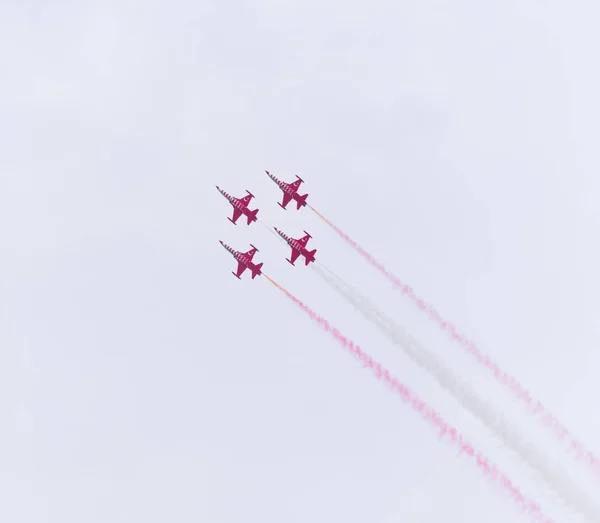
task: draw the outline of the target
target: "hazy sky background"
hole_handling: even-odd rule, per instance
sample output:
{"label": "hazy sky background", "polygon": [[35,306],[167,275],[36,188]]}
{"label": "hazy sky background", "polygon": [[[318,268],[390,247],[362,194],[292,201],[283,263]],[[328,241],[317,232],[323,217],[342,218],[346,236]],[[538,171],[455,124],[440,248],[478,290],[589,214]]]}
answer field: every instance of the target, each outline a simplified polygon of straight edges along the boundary
{"label": "hazy sky background", "polygon": [[232,226],[231,207],[214,188],[215,183],[237,197],[252,190],[260,217],[295,237],[309,230],[318,258],[363,291],[525,428],[550,458],[566,465],[593,497],[600,499],[600,486],[483,371],[396,290],[307,209],[283,211],[277,204],[282,194],[263,172],[267,168],[286,181],[302,175],[311,203],[379,259],[521,381],[596,453],[600,453],[599,376],[600,157],[598,136],[600,77],[597,66],[599,8],[596,2],[516,1],[495,2],[423,0],[407,2],[106,0],[94,2],[3,0],[0,4],[0,403],[3,414],[0,520],[15,523],[200,522],[223,523],[387,523],[443,521],[504,523],[530,520],[451,445],[438,442],[434,431],[263,279],[233,278],[234,259],[217,244],[220,238],[241,251],[255,243],[265,271],[376,357],[495,461],[558,522],[577,521],[555,496],[485,429],[305,266],[289,266],[288,249],[257,224]]}

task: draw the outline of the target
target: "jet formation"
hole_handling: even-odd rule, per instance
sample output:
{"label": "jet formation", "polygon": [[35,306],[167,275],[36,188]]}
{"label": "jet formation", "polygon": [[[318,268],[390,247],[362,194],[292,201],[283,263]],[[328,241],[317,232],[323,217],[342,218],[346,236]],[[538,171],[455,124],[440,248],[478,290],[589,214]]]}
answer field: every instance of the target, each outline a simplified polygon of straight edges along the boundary
{"label": "jet formation", "polygon": [[[251,249],[246,252],[237,251],[219,239],[221,244],[234,258],[238,263],[237,271],[232,271],[233,275],[240,279],[242,274],[248,269],[252,279],[262,274],[261,270],[263,263],[254,263],[253,258],[258,250],[254,245],[250,244]],[[291,250],[290,258],[285,258],[293,267],[298,257],[303,256],[306,266],[315,261],[315,255],[318,249],[307,250],[308,239],[313,238],[307,231],[303,231],[306,235],[297,239],[292,238],[277,228],[273,227],[277,234],[286,241]],[[218,186],[215,187],[226,198],[233,208],[233,217],[227,219],[235,225],[242,215],[247,218],[247,226],[258,220],[257,216],[259,209],[250,210],[249,204],[254,195],[247,190],[247,195],[242,198],[232,196]],[[298,190],[303,180],[296,175],[297,180],[289,183],[282,181],[266,170],[265,173],[272,179],[283,192],[282,202],[277,204],[285,210],[289,203],[294,200],[298,210],[307,205],[306,201],[309,194],[299,195]]]}

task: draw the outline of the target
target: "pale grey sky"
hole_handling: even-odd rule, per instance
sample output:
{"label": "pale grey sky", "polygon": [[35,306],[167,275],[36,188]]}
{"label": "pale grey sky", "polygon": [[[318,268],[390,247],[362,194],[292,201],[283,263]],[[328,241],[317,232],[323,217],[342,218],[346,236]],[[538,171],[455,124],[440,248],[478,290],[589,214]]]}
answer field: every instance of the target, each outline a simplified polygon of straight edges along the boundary
{"label": "pale grey sky", "polygon": [[365,293],[473,384],[482,395],[516,420],[550,459],[567,467],[591,496],[600,499],[600,484],[524,413],[520,406],[405,298],[309,211],[280,210],[281,193],[263,172],[267,168],[286,181],[302,175],[310,203],[364,246],[514,375],[596,453],[600,454],[598,301],[600,162],[597,140],[600,117],[597,22],[600,10],[595,2],[508,1],[492,6],[472,0],[341,2],[108,0],[91,2],[4,0],[0,5],[0,388],[2,457],[0,519],[16,523],[198,522],[225,523],[357,523],[530,521],[499,488],[486,482],[478,469],[450,445],[438,441],[434,431],[263,279],[233,278],[234,259],[217,244],[220,238],[241,251],[255,244],[269,274],[353,339],[423,398],[492,459],[557,522],[580,521],[514,455],[306,267],[285,262],[289,250],[258,225],[230,224],[231,207],[214,188],[215,183],[236,196],[252,190],[261,218],[295,237],[307,229],[322,261]]}

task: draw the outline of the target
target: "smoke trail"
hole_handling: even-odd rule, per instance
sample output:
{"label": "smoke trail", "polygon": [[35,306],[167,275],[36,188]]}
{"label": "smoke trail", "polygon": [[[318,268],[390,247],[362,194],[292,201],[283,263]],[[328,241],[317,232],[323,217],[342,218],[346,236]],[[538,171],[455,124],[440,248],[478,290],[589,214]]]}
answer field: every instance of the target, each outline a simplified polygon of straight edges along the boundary
{"label": "smoke trail", "polygon": [[273,235],[278,239],[282,241],[285,241],[275,232],[273,228],[266,223],[260,219],[258,219],[258,222]]}
{"label": "smoke trail", "polygon": [[370,368],[378,379],[383,381],[418,413],[439,431],[440,439],[447,436],[453,444],[457,444],[461,452],[472,458],[485,475],[510,494],[511,498],[525,511],[529,513],[536,521],[541,521],[545,523],[554,523],[552,519],[543,514],[540,505],[525,497],[522,493],[504,473],[494,464],[471,445],[457,430],[446,423],[437,412],[389,373],[389,371],[376,362],[357,345],[348,339],[339,331],[288,291],[266,275],[264,273],[265,278],[302,309],[315,322],[328,333],[347,350],[356,356],[366,367]]}
{"label": "smoke trail", "polygon": [[391,281],[398,288],[415,303],[418,308],[427,313],[430,318],[437,323],[440,328],[448,333],[453,340],[474,357],[477,362],[492,372],[495,378],[505,386],[509,387],[514,395],[524,404],[532,415],[540,417],[540,423],[546,427],[550,428],[555,436],[567,446],[568,451],[574,451],[576,459],[584,459],[596,475],[597,479],[600,479],[600,459],[589,450],[561,423],[559,419],[538,400],[533,398],[529,392],[514,377],[502,370],[473,342],[458,332],[454,325],[441,317],[434,307],[416,295],[413,289],[390,272],[379,262],[346,234],[310,205],[308,206],[345,241]]}
{"label": "smoke trail", "polygon": [[526,463],[544,479],[557,495],[563,499],[573,510],[582,514],[590,521],[600,521],[600,510],[574,483],[564,470],[554,465],[530,443],[524,440],[519,433],[497,412],[481,400],[478,395],[458,378],[454,372],[406,331],[359,293],[328,269],[322,270],[322,263],[311,267],[319,276],[359,311],[368,320],[377,325],[384,334],[419,366],[435,378],[440,385],[493,432]]}

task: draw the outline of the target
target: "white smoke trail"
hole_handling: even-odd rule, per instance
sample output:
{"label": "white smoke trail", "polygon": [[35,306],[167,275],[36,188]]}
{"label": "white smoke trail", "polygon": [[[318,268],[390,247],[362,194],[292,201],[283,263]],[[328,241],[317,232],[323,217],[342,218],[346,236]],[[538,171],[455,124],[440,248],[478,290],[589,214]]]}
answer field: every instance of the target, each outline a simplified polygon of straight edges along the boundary
{"label": "white smoke trail", "polygon": [[258,219],[258,222],[267,230],[273,235],[280,240],[285,242],[275,231],[272,226],[270,226],[266,223],[260,219]]}
{"label": "white smoke trail", "polygon": [[350,285],[337,276],[334,272],[317,262],[311,266],[319,276],[350,303],[367,319],[379,327],[395,345],[399,346],[416,364],[436,378],[439,384],[444,388],[485,425],[498,436],[500,440],[541,476],[551,488],[573,511],[578,512],[589,522],[600,522],[600,509],[573,481],[563,469],[552,463],[530,443],[525,440],[503,416],[481,400],[475,392],[465,384],[434,354],[422,345],[402,327],[398,325]]}

